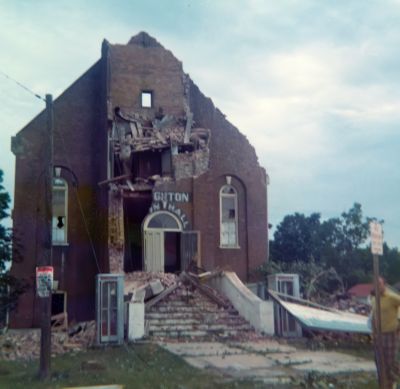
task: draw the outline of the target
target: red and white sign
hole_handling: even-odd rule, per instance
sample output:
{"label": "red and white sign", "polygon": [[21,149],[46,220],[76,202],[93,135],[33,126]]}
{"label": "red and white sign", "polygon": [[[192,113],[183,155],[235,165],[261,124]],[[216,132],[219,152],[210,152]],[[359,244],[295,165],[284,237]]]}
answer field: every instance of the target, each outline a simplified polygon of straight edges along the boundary
{"label": "red and white sign", "polygon": [[371,247],[371,250],[372,254],[377,255],[383,255],[383,229],[381,224],[375,221],[371,221],[370,224]]}
{"label": "red and white sign", "polygon": [[40,297],[49,297],[51,293],[53,285],[53,275],[54,271],[52,266],[42,266],[36,268],[36,281],[37,295]]}

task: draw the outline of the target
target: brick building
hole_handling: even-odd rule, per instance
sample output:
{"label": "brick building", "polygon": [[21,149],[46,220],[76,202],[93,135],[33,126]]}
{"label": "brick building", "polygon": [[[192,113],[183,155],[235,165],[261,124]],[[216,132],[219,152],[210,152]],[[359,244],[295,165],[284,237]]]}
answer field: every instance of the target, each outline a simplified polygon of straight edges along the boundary
{"label": "brick building", "polygon": [[[95,274],[108,272],[155,271],[178,272],[193,261],[200,267],[209,270],[219,267],[234,270],[243,281],[249,281],[255,269],[267,260],[267,206],[266,202],[267,178],[265,170],[259,165],[255,151],[248,141],[223,115],[183,71],[182,64],[153,38],[142,32],[135,36],[125,45],[103,42],[100,59],[54,101],[54,152],[55,174],[53,188],[53,264],[59,291],[66,291],[69,321],[94,319]],[[46,164],[46,113],[42,112],[12,139],[12,150],[16,157],[15,196],[13,224],[22,246],[23,263],[13,263],[12,274],[31,281],[32,288],[20,298],[18,309],[11,315],[11,326],[16,327],[36,326],[39,322],[38,306],[34,291],[34,276],[38,258],[43,255],[45,194],[44,175]]]}

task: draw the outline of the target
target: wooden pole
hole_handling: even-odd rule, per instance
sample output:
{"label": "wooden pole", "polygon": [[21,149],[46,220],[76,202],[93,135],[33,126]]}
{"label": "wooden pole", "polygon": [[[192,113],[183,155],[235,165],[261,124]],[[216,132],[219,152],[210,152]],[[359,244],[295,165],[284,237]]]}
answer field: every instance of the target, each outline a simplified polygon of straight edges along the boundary
{"label": "wooden pole", "polygon": [[[53,178],[53,132],[54,128],[53,109],[53,104],[52,95],[46,94],[46,101],[47,124],[48,138],[48,159],[47,163],[48,165],[46,179],[45,208],[45,215],[46,219],[45,230],[45,248],[43,258],[38,259],[42,266],[52,266],[52,200]],[[51,286],[49,284],[48,297],[39,297],[40,304],[41,320],[40,364],[39,377],[42,381],[46,379],[50,376],[51,358]]]}
{"label": "wooden pole", "polygon": [[384,389],[386,380],[384,369],[383,354],[382,340],[381,323],[381,312],[379,282],[379,256],[375,254],[373,256],[374,284],[375,298],[375,317],[374,315],[375,324],[374,322],[375,333],[374,333],[376,345],[376,353],[377,365],[379,372],[378,379],[379,377],[379,388]]}

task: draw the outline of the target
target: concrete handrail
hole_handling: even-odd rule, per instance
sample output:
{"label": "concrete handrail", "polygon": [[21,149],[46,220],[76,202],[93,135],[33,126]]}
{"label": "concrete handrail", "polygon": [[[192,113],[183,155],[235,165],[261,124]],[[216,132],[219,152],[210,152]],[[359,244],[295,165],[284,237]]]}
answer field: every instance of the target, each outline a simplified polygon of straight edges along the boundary
{"label": "concrete handrail", "polygon": [[245,286],[235,273],[230,271],[224,271],[221,275],[213,278],[208,281],[209,284],[227,297],[238,312],[242,316],[258,331],[271,335],[274,335],[274,312],[273,303],[270,301],[265,301],[261,299]]}

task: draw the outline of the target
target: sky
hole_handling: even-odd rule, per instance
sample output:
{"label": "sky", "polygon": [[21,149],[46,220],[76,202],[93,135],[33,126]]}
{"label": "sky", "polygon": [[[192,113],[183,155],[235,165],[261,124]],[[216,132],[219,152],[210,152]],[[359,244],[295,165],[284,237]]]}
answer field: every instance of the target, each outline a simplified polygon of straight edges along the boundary
{"label": "sky", "polygon": [[318,0],[146,0],[113,1],[95,0],[0,0],[0,167],[4,172],[4,186],[11,195],[14,189],[14,157],[10,150],[10,139],[37,114],[44,108],[44,103],[6,77],[4,73],[11,77],[41,96],[51,92],[55,98],[100,58],[101,43],[105,38],[111,43],[127,43],[131,36],[145,30],[183,62],[184,69],[200,88],[255,147],[261,165],[265,167],[270,178],[268,191],[269,221],[275,228],[287,214],[320,212],[322,220],[338,216],[357,202],[362,204],[364,215],[384,220],[385,239],[390,246],[400,247],[400,50],[400,0],[369,1],[349,0],[330,2]]}

